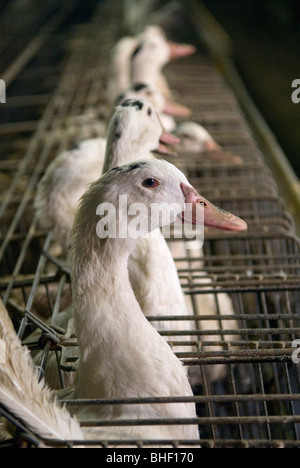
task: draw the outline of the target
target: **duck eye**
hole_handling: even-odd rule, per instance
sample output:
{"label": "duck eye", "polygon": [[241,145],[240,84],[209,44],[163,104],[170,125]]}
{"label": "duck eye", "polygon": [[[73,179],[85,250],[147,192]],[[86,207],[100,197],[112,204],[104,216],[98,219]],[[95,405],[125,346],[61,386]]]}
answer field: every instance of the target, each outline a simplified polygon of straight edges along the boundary
{"label": "duck eye", "polygon": [[150,108],[149,107],[147,112],[150,117],[152,114],[152,109]]}
{"label": "duck eye", "polygon": [[154,189],[158,187],[160,184],[158,180],[154,178],[149,178],[144,181],[142,185],[146,188]]}

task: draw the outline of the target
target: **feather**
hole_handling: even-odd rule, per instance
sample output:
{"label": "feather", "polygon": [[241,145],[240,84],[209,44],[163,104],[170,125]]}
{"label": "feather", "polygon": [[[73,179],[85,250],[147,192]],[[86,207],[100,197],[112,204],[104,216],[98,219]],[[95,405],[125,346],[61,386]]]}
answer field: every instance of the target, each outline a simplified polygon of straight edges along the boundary
{"label": "feather", "polygon": [[8,332],[13,335],[15,335],[15,331],[13,325],[13,324],[3,303],[0,297],[0,325]]}
{"label": "feather", "polygon": [[9,317],[3,305],[0,306],[0,343],[2,343],[2,359],[0,362],[0,403],[16,417],[20,419],[30,430],[41,438],[61,440],[82,440],[84,437],[77,420],[72,418],[65,407],[59,406],[54,397],[53,393],[38,380],[38,376],[30,357],[28,351],[21,343],[12,326],[9,321]]}

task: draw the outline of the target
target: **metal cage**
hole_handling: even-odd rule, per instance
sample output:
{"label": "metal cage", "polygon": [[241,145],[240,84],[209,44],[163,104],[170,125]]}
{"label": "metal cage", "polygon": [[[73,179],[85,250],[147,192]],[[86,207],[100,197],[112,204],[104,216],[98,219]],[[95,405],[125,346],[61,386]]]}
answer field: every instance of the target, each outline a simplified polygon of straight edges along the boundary
{"label": "metal cage", "polygon": [[[186,240],[183,255],[175,259],[182,286],[190,301],[194,314],[187,318],[197,323],[195,331],[164,332],[172,348],[185,365],[194,366],[200,369],[203,384],[194,388],[195,396],[189,400],[197,404],[197,420],[95,421],[81,424],[87,427],[123,426],[141,424],[195,424],[199,426],[202,447],[300,447],[300,367],[292,361],[294,342],[300,336],[300,241],[295,233],[294,222],[277,190],[276,185],[234,94],[202,45],[198,43],[200,51],[193,57],[168,65],[166,72],[171,88],[194,112],[193,119],[206,126],[227,153],[239,155],[239,163],[223,162],[208,154],[179,154],[175,162],[199,191],[210,200],[244,218],[249,224],[248,232],[238,235],[207,231],[203,254],[196,250],[191,251]],[[20,337],[25,341],[32,330],[38,330],[37,339],[26,343],[32,351],[41,350],[40,375],[44,375],[49,357],[55,356],[60,387],[64,387],[66,374],[73,371],[77,356],[76,336],[72,329],[60,329],[56,323],[58,314],[70,304],[71,296],[69,272],[62,259],[52,254],[52,234],[40,230],[34,217],[33,202],[37,185],[48,163],[61,151],[84,137],[82,116],[99,109],[104,117],[108,115],[105,90],[109,54],[122,29],[122,19],[111,15],[112,8],[121,6],[119,0],[108,1],[90,10],[85,24],[77,24],[78,1],[69,1],[66,8],[60,7],[46,28],[47,34],[34,50],[26,48],[7,70],[14,75],[8,89],[8,105],[1,114],[0,133],[3,140],[0,171],[6,186],[0,197],[0,295],[10,314]],[[132,447],[164,445],[168,447],[195,446],[197,441],[131,441],[125,442]],[[38,444],[36,437],[4,408],[0,408],[0,413],[20,429],[23,441],[30,445]],[[169,404],[188,400],[184,398],[158,398],[108,402],[112,404]],[[197,297],[212,296],[216,312],[212,314],[197,310]],[[92,436],[84,444],[102,447],[123,445],[124,441],[93,440]],[[233,305],[232,315],[221,314],[222,293],[229,296]],[[66,401],[71,412],[75,405],[106,405],[108,401]],[[217,365],[225,368],[222,378],[214,381],[210,373]],[[182,352],[182,348],[193,343],[193,351]],[[79,441],[66,441],[63,445],[76,446]],[[62,442],[46,441],[49,445],[60,446]],[[148,320],[162,321],[171,318],[155,317]],[[28,94],[23,91],[33,82]],[[238,327],[230,327],[234,320]],[[206,324],[216,323],[212,329]],[[171,238],[170,245],[178,241]],[[14,444],[16,440],[2,444]]]}

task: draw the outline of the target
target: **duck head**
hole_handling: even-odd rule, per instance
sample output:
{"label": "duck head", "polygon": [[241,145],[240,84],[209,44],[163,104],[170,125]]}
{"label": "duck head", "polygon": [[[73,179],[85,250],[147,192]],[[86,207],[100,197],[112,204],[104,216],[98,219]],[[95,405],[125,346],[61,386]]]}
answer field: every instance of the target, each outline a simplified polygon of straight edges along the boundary
{"label": "duck head", "polygon": [[116,97],[115,102],[115,106],[119,105],[128,99],[144,99],[149,101],[154,107],[156,111],[160,114],[165,114],[169,116],[176,117],[188,117],[191,113],[190,109],[185,106],[180,104],[173,101],[167,100],[160,90],[155,86],[151,84],[145,83],[135,83],[126,89]]}
{"label": "duck head", "polygon": [[180,143],[177,148],[179,151],[196,152],[214,151],[220,149],[220,147],[215,141],[206,129],[202,126],[194,122],[182,122],[177,126],[175,134],[180,138]]}
{"label": "duck head", "polygon": [[195,53],[196,49],[193,45],[179,44],[175,43],[168,40],[162,30],[157,30],[157,28],[150,27],[142,34],[138,37],[138,41],[135,49],[131,56],[132,68],[132,77],[135,82],[135,77],[145,66],[149,70],[150,65],[156,73],[160,71],[172,60],[188,56]]}
{"label": "duck head", "polygon": [[110,163],[114,163],[123,164],[132,160],[139,156],[154,152],[158,152],[164,154],[174,154],[174,151],[166,145],[171,145],[178,144],[180,140],[175,136],[164,131],[160,118],[153,105],[149,102],[145,100],[127,99],[121,105],[117,107],[108,127],[107,140],[107,152],[115,156],[116,160]]}
{"label": "duck head", "polygon": [[161,27],[157,25],[151,25],[146,27],[142,34],[140,35],[140,39],[145,40],[150,40],[154,38],[158,38],[166,43],[169,49],[169,61],[189,56],[195,53],[197,49],[193,45],[189,44],[184,44],[178,43],[168,40],[165,33]]}
{"label": "duck head", "polygon": [[[159,160],[139,160],[114,168],[103,176],[99,181],[92,185],[92,190],[97,197],[97,203],[111,203],[116,210],[114,214],[117,224],[122,219],[126,221],[126,226],[138,216],[138,238],[142,237],[153,230],[178,222],[186,222],[192,224],[203,224],[203,209],[204,211],[204,225],[227,231],[243,231],[247,229],[247,224],[238,217],[215,206],[197,192],[189,183],[184,174],[173,165],[165,161]],[[126,195],[126,206],[120,206],[119,195]],[[101,188],[97,196],[97,185]],[[121,230],[124,232],[124,225]]]}

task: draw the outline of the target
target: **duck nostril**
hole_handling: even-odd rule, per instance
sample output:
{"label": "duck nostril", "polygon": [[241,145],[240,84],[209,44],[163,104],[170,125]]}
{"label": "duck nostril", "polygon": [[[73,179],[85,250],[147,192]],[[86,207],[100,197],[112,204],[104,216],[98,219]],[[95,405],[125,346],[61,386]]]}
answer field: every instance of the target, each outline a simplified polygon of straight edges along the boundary
{"label": "duck nostril", "polygon": [[202,205],[204,207],[208,206],[207,205],[207,203],[200,199],[198,199],[197,202],[198,203]]}

